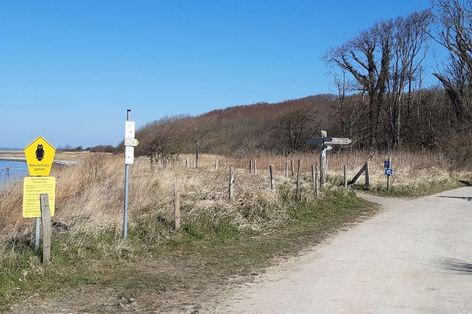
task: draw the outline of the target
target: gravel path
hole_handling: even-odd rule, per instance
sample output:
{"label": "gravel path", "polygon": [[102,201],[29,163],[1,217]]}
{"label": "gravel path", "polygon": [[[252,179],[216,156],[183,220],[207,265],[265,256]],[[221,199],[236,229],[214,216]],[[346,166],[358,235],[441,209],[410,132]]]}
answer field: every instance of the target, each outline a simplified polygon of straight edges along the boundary
{"label": "gravel path", "polygon": [[384,210],[372,218],[337,235],[303,255],[270,269],[255,282],[236,289],[231,296],[208,311],[222,313],[472,313],[472,187],[465,187],[435,195],[412,200],[383,198],[365,195],[367,199],[381,204]]}

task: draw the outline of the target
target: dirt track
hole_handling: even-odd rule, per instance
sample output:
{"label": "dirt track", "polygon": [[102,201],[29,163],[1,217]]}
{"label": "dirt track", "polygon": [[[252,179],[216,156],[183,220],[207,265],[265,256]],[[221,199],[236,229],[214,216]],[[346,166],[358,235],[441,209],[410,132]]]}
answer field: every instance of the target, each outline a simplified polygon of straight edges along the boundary
{"label": "dirt track", "polygon": [[303,255],[271,269],[255,282],[238,288],[216,305],[205,309],[210,312],[227,313],[424,313],[472,313],[472,187],[465,187],[432,196],[413,200],[391,199],[369,196],[364,197],[382,205],[385,209],[373,218],[338,234],[326,242]]}

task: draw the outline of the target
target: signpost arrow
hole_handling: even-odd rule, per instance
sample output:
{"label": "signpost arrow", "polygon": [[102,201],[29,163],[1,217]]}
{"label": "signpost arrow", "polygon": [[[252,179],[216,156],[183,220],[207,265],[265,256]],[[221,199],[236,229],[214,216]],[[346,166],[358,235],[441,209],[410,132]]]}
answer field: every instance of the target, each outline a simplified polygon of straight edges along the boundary
{"label": "signpost arrow", "polygon": [[325,144],[336,145],[347,145],[351,143],[352,141],[348,138],[330,138],[325,141]]}
{"label": "signpost arrow", "polygon": [[326,157],[326,152],[333,149],[331,145],[347,145],[351,143],[351,139],[347,138],[336,138],[328,137],[326,131],[322,130],[320,138],[313,138],[308,141],[308,144],[321,147],[320,152],[320,186],[323,187],[326,179],[327,166]]}

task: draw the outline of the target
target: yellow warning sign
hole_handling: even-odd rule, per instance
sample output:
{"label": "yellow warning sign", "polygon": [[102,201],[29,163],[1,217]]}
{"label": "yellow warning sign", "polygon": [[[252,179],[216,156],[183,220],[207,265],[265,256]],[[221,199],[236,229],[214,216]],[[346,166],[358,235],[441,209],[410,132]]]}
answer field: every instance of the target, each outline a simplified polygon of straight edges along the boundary
{"label": "yellow warning sign", "polygon": [[41,136],[40,136],[27,146],[24,150],[25,155],[30,176],[49,176],[49,175],[54,158],[55,154],[55,148]]}
{"label": "yellow warning sign", "polygon": [[23,194],[23,218],[30,218],[41,217],[40,198],[40,194],[48,194],[51,217],[54,215],[55,209],[55,194],[56,182],[55,177],[24,177]]}

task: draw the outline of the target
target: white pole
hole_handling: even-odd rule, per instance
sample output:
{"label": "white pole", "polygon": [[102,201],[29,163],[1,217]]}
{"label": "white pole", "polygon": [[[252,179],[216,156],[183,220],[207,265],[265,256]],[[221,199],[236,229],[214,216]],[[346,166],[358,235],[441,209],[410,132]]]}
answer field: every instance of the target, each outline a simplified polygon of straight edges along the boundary
{"label": "white pole", "polygon": [[[129,171],[128,166],[129,166],[125,161],[125,171],[124,192],[124,202],[123,223],[123,238],[126,239],[128,234],[128,197],[129,191],[128,187],[129,181]],[[131,120],[130,119],[130,114],[131,110],[127,108],[127,121]]]}

